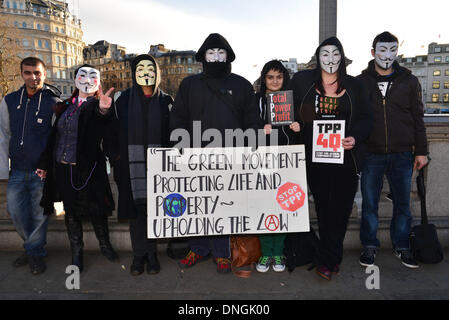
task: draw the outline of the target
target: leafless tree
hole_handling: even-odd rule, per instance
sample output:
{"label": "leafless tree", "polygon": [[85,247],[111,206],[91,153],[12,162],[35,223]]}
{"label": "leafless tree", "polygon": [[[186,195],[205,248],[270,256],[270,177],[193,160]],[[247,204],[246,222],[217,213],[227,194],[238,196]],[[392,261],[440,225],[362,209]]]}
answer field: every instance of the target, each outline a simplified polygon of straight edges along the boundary
{"label": "leafless tree", "polygon": [[9,25],[5,19],[4,16],[0,15],[0,98],[2,98],[13,90],[19,87],[21,82],[20,71],[20,63],[21,59],[19,55],[21,51],[20,40],[22,37],[19,29]]}

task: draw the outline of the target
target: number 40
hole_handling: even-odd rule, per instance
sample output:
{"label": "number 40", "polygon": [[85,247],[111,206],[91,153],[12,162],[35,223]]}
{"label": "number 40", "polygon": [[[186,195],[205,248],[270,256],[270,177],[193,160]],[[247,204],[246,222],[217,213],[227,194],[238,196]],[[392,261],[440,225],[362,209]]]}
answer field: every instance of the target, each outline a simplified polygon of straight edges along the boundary
{"label": "number 40", "polygon": [[337,151],[341,146],[341,135],[339,134],[331,134],[329,135],[329,139],[325,138],[324,139],[324,134],[319,134],[318,138],[317,143],[318,146],[322,146],[324,148],[332,148],[334,152],[338,152]]}

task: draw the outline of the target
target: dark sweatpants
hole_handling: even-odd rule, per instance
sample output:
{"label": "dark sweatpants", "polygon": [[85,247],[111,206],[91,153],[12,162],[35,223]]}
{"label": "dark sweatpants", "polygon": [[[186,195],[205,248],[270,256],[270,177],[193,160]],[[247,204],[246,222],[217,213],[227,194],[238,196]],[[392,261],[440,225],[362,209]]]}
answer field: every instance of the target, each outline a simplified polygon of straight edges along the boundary
{"label": "dark sweatpants", "polygon": [[315,263],[318,268],[324,266],[332,270],[337,264],[341,264],[343,256],[343,243],[347,228],[349,217],[352,211],[355,194],[357,190],[358,180],[354,167],[347,167],[332,165],[312,164],[307,168],[308,182],[314,198],[316,213],[317,211],[320,240],[320,244],[315,256]]}

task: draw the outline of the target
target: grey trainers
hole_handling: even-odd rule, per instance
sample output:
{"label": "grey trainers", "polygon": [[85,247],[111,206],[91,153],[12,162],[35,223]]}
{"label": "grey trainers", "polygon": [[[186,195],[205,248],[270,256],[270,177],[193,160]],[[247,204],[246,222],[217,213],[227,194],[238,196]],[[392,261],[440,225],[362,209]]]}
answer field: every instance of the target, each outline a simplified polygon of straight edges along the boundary
{"label": "grey trainers", "polygon": [[275,272],[282,272],[286,269],[285,260],[283,256],[274,256],[273,259],[272,267]]}

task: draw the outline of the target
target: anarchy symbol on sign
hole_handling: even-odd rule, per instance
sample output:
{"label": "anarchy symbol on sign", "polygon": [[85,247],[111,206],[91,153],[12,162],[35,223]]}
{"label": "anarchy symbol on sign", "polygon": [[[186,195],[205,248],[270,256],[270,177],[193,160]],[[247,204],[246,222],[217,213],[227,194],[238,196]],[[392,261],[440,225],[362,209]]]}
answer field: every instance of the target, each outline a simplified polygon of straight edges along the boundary
{"label": "anarchy symbol on sign", "polygon": [[265,221],[265,227],[270,231],[276,231],[279,227],[279,220],[277,216],[271,215],[267,217]]}

